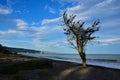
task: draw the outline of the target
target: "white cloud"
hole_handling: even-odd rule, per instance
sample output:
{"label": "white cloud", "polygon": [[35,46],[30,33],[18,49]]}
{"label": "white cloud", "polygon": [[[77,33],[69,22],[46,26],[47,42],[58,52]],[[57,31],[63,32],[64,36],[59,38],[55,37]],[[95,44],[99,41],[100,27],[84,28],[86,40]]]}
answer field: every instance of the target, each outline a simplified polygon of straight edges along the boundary
{"label": "white cloud", "polygon": [[10,42],[10,43],[14,42],[19,44],[20,43],[24,44],[29,43],[31,42],[20,40],[12,40],[4,39],[0,39],[1,42]]}
{"label": "white cloud", "polygon": [[[114,35],[119,36],[120,34],[119,35],[120,29],[120,27],[119,29],[120,23],[120,19],[112,19],[109,21],[110,20],[101,21],[101,25],[100,23],[101,27],[101,30],[100,28],[101,34],[105,34],[106,32],[106,34],[116,36]],[[108,35],[103,35],[106,36]]]}
{"label": "white cloud", "polygon": [[118,18],[114,19],[113,19],[109,21],[105,21],[101,23],[101,25],[109,28],[113,27],[116,28],[114,27],[118,28],[117,27],[119,28],[120,23],[120,19]]}
{"label": "white cloud", "polygon": [[7,31],[0,31],[0,35],[9,34],[18,32],[15,30],[9,30]]}
{"label": "white cloud", "polygon": [[94,7],[101,7],[106,6],[106,5],[111,3],[113,0],[105,0],[95,5]]}
{"label": "white cloud", "polygon": [[[38,27],[30,27],[32,28],[28,30],[32,31],[30,30],[35,31],[35,33],[31,35],[35,37],[34,38],[46,39],[50,38],[54,35],[55,35],[61,32],[61,26],[42,26]],[[49,35],[50,35],[52,36],[48,36]]]}
{"label": "white cloud", "polygon": [[57,1],[62,5],[60,6],[64,6],[68,3],[71,3],[72,5],[80,3],[80,0],[54,0],[52,1]]}
{"label": "white cloud", "polygon": [[41,27],[32,26],[27,29],[30,31],[35,31],[37,34],[38,32],[42,34],[52,33],[58,31],[62,30],[61,29],[61,26],[56,25],[52,26],[48,25],[50,26],[39,26]]}
{"label": "white cloud", "polygon": [[[7,38],[8,36],[8,38],[12,37],[10,38],[15,37],[20,37],[18,36],[23,37],[30,38],[28,37],[35,38],[44,38],[48,36],[50,34],[51,35],[57,33],[59,33],[61,29],[61,26],[58,26],[58,23],[56,26],[56,24],[52,26],[51,25],[43,26],[38,25],[38,23],[34,22],[32,23],[28,26],[29,23],[28,23],[21,19],[15,19],[10,21],[13,21],[12,25],[13,23],[15,26],[16,27],[11,27],[11,28],[5,31],[0,31],[0,38],[4,38],[2,37]],[[59,19],[54,19],[49,21],[45,24],[52,22],[54,23],[55,20],[55,22]]]}
{"label": "white cloud", "polygon": [[50,23],[54,23],[58,21],[60,21],[60,17],[52,19],[46,19],[42,20],[41,25],[49,24]]}
{"label": "white cloud", "polygon": [[40,22],[34,22],[34,21],[30,24],[33,26],[41,25],[40,24]]}
{"label": "white cloud", "polygon": [[62,47],[62,45],[55,39],[59,37],[57,34],[61,32],[61,26],[56,25],[58,26],[55,25],[53,26],[48,25],[50,26],[45,26],[35,27],[31,27],[28,29],[35,31],[36,31],[33,36],[34,37],[33,40],[36,46],[41,48],[45,48],[46,49],[56,47],[54,48]]}
{"label": "white cloud", "polygon": [[[13,39],[15,40],[9,39],[0,39],[1,44],[4,44],[4,46],[15,47],[21,48],[32,49],[37,49],[33,47],[34,45],[35,44],[31,43],[30,39],[29,41],[24,41],[26,40],[22,41],[24,40],[19,40]],[[19,45],[18,46],[18,44],[19,44]]]}
{"label": "white cloud", "polygon": [[[73,8],[73,10],[74,11],[70,11],[68,7],[68,13],[72,14],[76,14],[79,18],[84,17],[90,17],[90,18],[86,20],[92,19],[93,20],[92,18],[96,18],[94,17],[98,18],[102,18],[110,16],[114,16],[113,15],[118,13],[119,11],[120,13],[120,9],[118,4],[116,4],[117,2],[117,0],[104,0],[100,1],[96,1],[92,4],[93,3],[88,3],[91,1],[88,1],[84,2],[86,1],[81,1],[81,4],[79,2],[79,8],[77,4],[77,6],[75,5],[74,7],[71,7],[71,10]],[[80,8],[80,5],[81,7],[81,9],[76,11],[75,10]],[[82,4],[82,7],[81,5]]]}
{"label": "white cloud", "polygon": [[[112,14],[116,13],[117,10],[116,10],[112,8],[119,6],[114,4],[116,4],[116,1],[114,0],[104,0],[101,2],[97,3],[92,6],[91,7],[88,11],[83,14],[85,14],[90,15],[88,14],[92,15],[106,17],[104,16],[114,15]],[[106,10],[107,10],[107,11],[106,12]]]}
{"label": "white cloud", "polygon": [[[105,37],[111,35],[114,33],[115,34],[119,34],[120,30],[119,25],[120,27],[120,21],[119,17],[120,18],[119,14],[120,12],[120,8],[118,2],[120,1],[116,0],[107,0],[93,1],[91,0],[87,1],[89,0],[85,1],[81,0],[81,2],[80,0],[81,4],[79,3],[80,4],[78,8],[78,5],[76,5],[72,7],[67,8],[68,12],[66,13],[70,14],[74,14],[77,15],[76,20],[81,20],[86,22],[84,26],[87,27],[91,25],[95,20],[100,19],[100,27],[101,25],[100,31],[95,34],[99,34],[97,33],[101,34],[105,34],[103,33],[107,34],[103,36]],[[92,3],[89,2],[92,1]],[[68,10],[71,9],[73,10]],[[81,6],[81,10],[80,8]]]}
{"label": "white cloud", "polygon": [[83,6],[82,5],[78,5],[70,8],[67,8],[68,11],[73,11],[71,12],[77,11],[83,9]]}
{"label": "white cloud", "polygon": [[109,39],[99,40],[101,42],[110,42],[119,41],[120,39],[120,38],[113,38]]}
{"label": "white cloud", "polygon": [[27,37],[25,36],[29,34],[25,33],[27,32],[15,30],[9,29],[11,30],[4,31],[0,31],[0,38],[4,38],[17,37]]}
{"label": "white cloud", "polygon": [[34,39],[35,46],[44,48],[48,49],[49,48],[61,48],[64,47],[60,44],[62,43],[56,40],[52,41],[54,40],[50,41],[45,41],[41,39],[37,38]]}
{"label": "white cloud", "polygon": [[16,19],[16,21],[15,19],[16,25],[18,29],[19,30],[26,30],[27,29],[27,25],[29,25],[24,21],[20,19]]}
{"label": "white cloud", "polygon": [[10,9],[0,7],[0,14],[3,15],[7,15],[12,13],[12,10]]}
{"label": "white cloud", "polygon": [[[41,27],[29,27],[29,29],[27,30],[34,32],[33,36],[36,37],[41,37],[47,34],[49,34],[51,29],[49,27],[43,26],[39,26]],[[48,32],[48,30],[49,30],[49,31]]]}
{"label": "white cloud", "polygon": [[51,7],[46,5],[45,8],[47,10],[51,13],[54,14],[56,13],[55,9],[54,9]]}
{"label": "white cloud", "polygon": [[[69,3],[74,2],[78,2],[80,0],[57,0],[58,1],[61,3],[62,1],[62,3],[66,2]],[[56,1],[54,0],[52,0],[54,1]]]}
{"label": "white cloud", "polygon": [[98,41],[96,42],[100,42],[101,45],[107,45],[116,44],[120,44],[120,38],[110,38],[108,39],[97,40],[94,42]]}
{"label": "white cloud", "polygon": [[54,9],[53,8],[49,8],[49,11],[54,14],[55,13],[56,13]]}
{"label": "white cloud", "polygon": [[[89,21],[90,23],[87,24],[88,27],[88,24],[91,24],[91,21],[92,19],[92,22],[98,19],[102,20],[101,21],[100,26],[102,23],[102,26],[101,26],[103,30],[105,31],[104,29],[107,27],[109,27],[109,29],[106,29],[109,30],[105,32],[109,32],[110,29],[114,27],[115,28],[118,30],[119,23],[119,19],[118,18],[120,17],[112,19],[111,20],[110,16],[114,16],[115,18],[115,14],[119,13],[120,9],[118,5],[115,5],[116,1],[117,0],[105,0],[95,1],[95,2],[91,0],[84,1],[84,0],[79,1],[80,0],[76,0],[76,2],[78,2],[78,4],[71,7],[69,7],[67,8],[68,12],[68,14],[73,14],[77,15],[77,20],[83,20],[81,21],[85,20],[86,21],[84,22]],[[109,36],[113,33],[105,35],[103,36],[102,34],[102,37],[106,38],[101,40],[97,40],[103,45],[119,44],[120,44],[120,39],[116,38],[113,39],[113,38],[106,39],[108,37],[105,36]],[[53,23],[58,21],[58,18],[53,18],[55,19],[45,19],[42,21],[42,25]],[[75,0],[68,0],[70,1],[61,0],[64,2],[71,2]],[[93,2],[92,4],[89,2]],[[116,31],[114,28],[114,32]],[[103,32],[99,32],[101,33]],[[104,35],[104,31],[103,33]]]}

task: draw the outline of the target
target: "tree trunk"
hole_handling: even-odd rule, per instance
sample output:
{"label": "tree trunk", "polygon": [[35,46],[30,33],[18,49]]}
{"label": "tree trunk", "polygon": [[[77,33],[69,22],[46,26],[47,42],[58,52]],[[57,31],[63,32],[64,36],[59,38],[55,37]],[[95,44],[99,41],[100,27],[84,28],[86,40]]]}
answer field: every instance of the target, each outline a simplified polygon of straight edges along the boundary
{"label": "tree trunk", "polygon": [[79,48],[78,51],[80,56],[82,60],[82,65],[83,67],[87,67],[86,62],[86,55],[82,48]]}
{"label": "tree trunk", "polygon": [[82,60],[82,65],[83,67],[87,67],[86,62],[86,58],[85,53],[81,53],[80,55]]}
{"label": "tree trunk", "polygon": [[82,60],[82,65],[84,68],[87,67],[86,63],[87,62]]}

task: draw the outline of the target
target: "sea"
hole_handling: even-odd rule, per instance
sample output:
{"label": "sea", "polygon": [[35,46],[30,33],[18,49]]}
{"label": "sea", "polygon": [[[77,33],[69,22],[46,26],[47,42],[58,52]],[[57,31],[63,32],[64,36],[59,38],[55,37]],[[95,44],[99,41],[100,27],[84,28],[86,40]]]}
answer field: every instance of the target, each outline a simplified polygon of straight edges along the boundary
{"label": "sea", "polygon": [[[92,65],[105,67],[109,68],[120,69],[120,54],[86,54],[87,62],[87,64]],[[20,54],[28,56],[36,57],[41,58],[48,58],[49,59],[62,61],[73,62],[81,64],[82,62],[80,57],[79,54],[61,54],[63,53],[59,54],[61,53],[57,54],[58,53],[54,54],[56,53],[52,54],[47,54],[33,53],[18,53]]]}

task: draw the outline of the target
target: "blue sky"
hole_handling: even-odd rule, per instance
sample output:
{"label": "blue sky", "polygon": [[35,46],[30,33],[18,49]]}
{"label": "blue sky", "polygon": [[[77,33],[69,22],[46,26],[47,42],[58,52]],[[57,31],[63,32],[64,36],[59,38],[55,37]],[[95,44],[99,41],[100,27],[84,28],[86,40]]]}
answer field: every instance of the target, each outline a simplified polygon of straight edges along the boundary
{"label": "blue sky", "polygon": [[[76,20],[80,20],[85,21],[85,25],[83,26],[87,27],[91,25],[95,20],[100,19],[100,27],[101,25],[100,31],[96,32],[95,36],[97,36],[96,40],[88,44],[86,48],[86,52],[89,53],[100,53],[105,54],[109,53],[114,54],[120,54],[120,49],[119,51],[120,45],[120,4],[119,6],[120,0],[69,0],[0,0],[0,44],[4,45],[5,46],[16,47],[32,49],[47,51],[57,52],[62,53],[77,53],[75,49],[70,48],[68,43],[66,39],[66,35],[63,34],[63,30],[61,25],[62,23],[62,19],[61,17],[64,11],[68,10],[67,11],[68,14],[73,14],[77,15]],[[99,43],[96,42],[100,41],[99,42]]]}

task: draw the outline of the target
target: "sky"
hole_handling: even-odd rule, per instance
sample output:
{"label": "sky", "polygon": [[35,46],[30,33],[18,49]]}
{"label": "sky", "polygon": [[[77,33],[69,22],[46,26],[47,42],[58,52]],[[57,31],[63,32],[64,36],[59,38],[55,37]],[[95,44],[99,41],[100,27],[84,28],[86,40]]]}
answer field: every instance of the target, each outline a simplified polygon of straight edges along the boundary
{"label": "sky", "polygon": [[66,39],[67,39],[66,35],[64,35],[63,26],[60,25],[63,24],[62,14],[67,10],[67,14],[72,15],[77,15],[76,20],[80,20],[84,22],[86,22],[85,23],[84,27],[88,27],[92,25],[94,21],[98,20],[99,18],[100,22],[100,30],[93,35],[97,37],[96,38],[94,42],[88,43],[85,49],[88,54],[120,54],[120,4],[120,0],[0,0],[0,43],[4,46],[14,47],[21,48],[32,49],[46,51],[62,53],[77,53],[77,51],[71,48]]}

